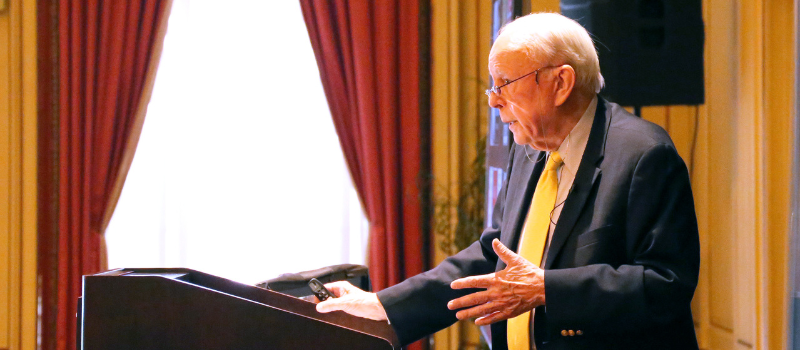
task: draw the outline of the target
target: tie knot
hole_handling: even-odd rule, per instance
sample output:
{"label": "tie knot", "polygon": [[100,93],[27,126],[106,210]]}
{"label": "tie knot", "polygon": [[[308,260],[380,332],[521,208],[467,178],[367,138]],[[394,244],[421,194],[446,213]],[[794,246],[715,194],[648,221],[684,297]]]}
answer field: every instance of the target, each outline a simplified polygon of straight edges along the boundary
{"label": "tie knot", "polygon": [[547,170],[548,169],[555,169],[559,167],[563,162],[563,160],[560,155],[557,151],[553,151],[552,153],[551,151],[550,157],[546,165]]}

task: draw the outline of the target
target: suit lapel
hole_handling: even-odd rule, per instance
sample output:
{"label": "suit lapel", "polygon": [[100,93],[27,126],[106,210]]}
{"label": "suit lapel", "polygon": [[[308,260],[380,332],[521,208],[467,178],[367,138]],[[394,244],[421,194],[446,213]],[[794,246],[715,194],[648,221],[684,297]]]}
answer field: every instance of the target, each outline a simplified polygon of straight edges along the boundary
{"label": "suit lapel", "polygon": [[578,217],[585,205],[590,192],[594,184],[602,175],[599,167],[603,157],[605,141],[607,136],[607,128],[610,123],[610,114],[604,100],[598,97],[598,104],[587,144],[571,190],[567,198],[555,228],[544,266],[549,269],[560,252],[571,233]]}
{"label": "suit lapel", "polygon": [[[520,235],[530,204],[534,190],[544,166],[546,159],[545,152],[535,151],[527,153],[523,149],[518,149],[513,160],[514,167],[507,188],[519,190],[507,194],[506,208],[504,210],[504,215],[511,215],[515,219],[506,221],[501,229],[501,242],[512,250],[517,251]],[[515,147],[526,147],[516,145]]]}

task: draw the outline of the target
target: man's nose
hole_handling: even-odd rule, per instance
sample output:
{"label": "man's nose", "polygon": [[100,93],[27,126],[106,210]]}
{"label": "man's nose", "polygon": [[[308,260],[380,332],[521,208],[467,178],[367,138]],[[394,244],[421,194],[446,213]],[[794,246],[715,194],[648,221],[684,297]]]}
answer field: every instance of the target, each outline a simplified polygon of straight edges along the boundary
{"label": "man's nose", "polygon": [[488,98],[488,103],[490,107],[497,108],[501,108],[503,105],[503,101],[501,97],[496,93],[491,92],[493,93],[489,93]]}

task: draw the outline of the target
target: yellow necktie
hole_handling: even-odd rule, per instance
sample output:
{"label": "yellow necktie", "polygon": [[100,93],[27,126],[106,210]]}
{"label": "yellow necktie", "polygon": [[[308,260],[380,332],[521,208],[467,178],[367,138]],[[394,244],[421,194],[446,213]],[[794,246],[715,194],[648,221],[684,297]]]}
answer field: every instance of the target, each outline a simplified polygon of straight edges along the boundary
{"label": "yellow necktie", "polygon": [[[537,265],[541,263],[543,253],[549,232],[551,213],[554,208],[557,195],[558,185],[557,169],[564,162],[558,152],[553,151],[538,181],[520,240],[518,254],[527,260]],[[508,320],[507,330],[508,350],[530,350],[529,328],[531,312],[526,312]]]}

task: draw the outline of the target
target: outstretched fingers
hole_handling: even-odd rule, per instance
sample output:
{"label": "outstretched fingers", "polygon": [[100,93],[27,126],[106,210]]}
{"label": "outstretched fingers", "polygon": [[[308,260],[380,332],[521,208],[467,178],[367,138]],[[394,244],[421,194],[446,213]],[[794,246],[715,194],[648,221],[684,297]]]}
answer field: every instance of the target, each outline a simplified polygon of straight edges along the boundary
{"label": "outstretched fingers", "polygon": [[491,286],[492,282],[495,278],[495,273],[485,274],[487,275],[472,276],[461,278],[456,280],[451,283],[451,288],[455,289],[476,288],[487,288]]}
{"label": "outstretched fingers", "polygon": [[501,321],[506,320],[512,317],[509,313],[498,311],[479,318],[475,319],[475,325],[482,326],[487,325]]}
{"label": "outstretched fingers", "polygon": [[474,293],[452,300],[448,302],[447,306],[450,310],[454,310],[472,306],[480,304],[484,304],[489,302],[492,300],[490,292],[486,291],[482,291]]}
{"label": "outstretched fingers", "polygon": [[468,309],[462,310],[456,313],[456,317],[461,320],[466,319],[486,316],[496,312],[500,312],[503,306],[492,302],[483,304]]}

